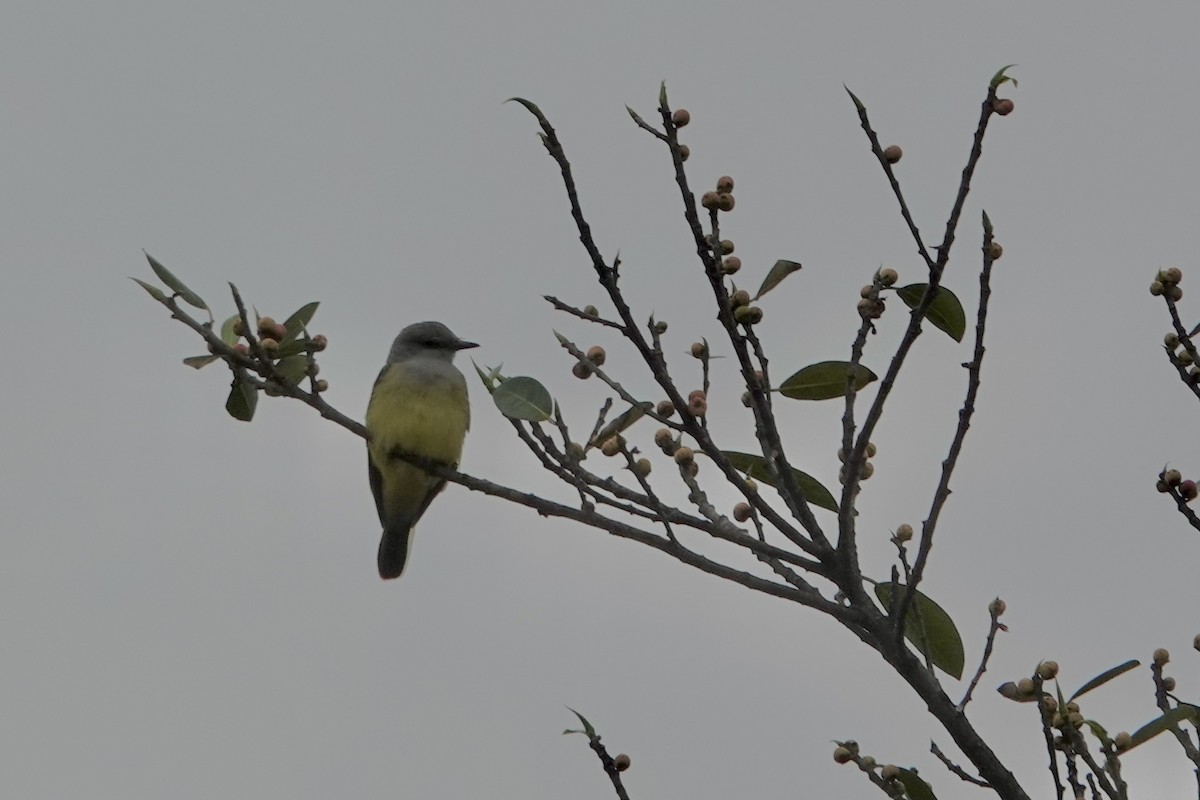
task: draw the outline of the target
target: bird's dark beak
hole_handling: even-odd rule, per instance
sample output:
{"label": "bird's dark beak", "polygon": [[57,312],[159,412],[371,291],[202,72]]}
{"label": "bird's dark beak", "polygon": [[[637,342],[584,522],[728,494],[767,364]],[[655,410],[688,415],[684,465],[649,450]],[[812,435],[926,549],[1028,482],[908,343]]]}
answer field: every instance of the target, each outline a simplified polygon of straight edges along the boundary
{"label": "bird's dark beak", "polygon": [[455,351],[474,348],[480,346],[476,343],[467,341],[459,340],[454,346]]}

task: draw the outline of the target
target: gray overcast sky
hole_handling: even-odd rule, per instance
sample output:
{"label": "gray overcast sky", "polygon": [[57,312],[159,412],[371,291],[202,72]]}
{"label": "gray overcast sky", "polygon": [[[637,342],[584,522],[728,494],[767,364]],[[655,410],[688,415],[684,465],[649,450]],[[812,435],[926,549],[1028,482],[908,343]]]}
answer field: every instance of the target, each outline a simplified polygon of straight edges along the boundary
{"label": "gray overcast sky", "polygon": [[[848,353],[858,288],[881,263],[919,281],[915,252],[841,84],[866,101],[881,137],[906,149],[899,171],[918,222],[932,239],[944,222],[989,77],[1014,61],[1016,113],[994,122],[947,284],[974,303],[979,210],[988,209],[1007,254],[997,266],[983,393],[925,586],[958,620],[972,662],[982,647],[988,600],[1006,597],[1009,623],[972,714],[1035,795],[1050,793],[1034,715],[990,690],[1053,656],[1069,688],[1116,662],[1168,645],[1184,696],[1195,696],[1198,538],[1152,489],[1165,460],[1195,472],[1194,407],[1158,351],[1166,315],[1145,289],[1156,266],[1195,263],[1198,5],[1191,3],[410,3],[7,3],[0,28],[0,204],[7,411],[0,420],[0,791],[19,798],[102,797],[611,797],[609,786],[564,706],[588,713],[613,749],[633,756],[627,783],[635,797],[874,797],[876,789],[830,760],[832,738],[854,738],[881,761],[918,765],[944,798],[970,794],[926,754],[929,738],[951,745],[879,659],[821,617],[690,571],[651,551],[451,487],[420,524],[409,573],[386,585],[373,573],[378,531],[360,441],[296,403],[265,401],[249,427],[224,415],[227,373],[182,367],[197,342],[125,277],[149,277],[143,247],[228,314],[227,279],[263,312],[281,316],[316,298],[331,402],[358,417],[392,337],[408,322],[434,317],[484,346],[470,356],[543,379],[581,430],[606,396],[596,381],[575,382],[550,330],[609,347],[612,372],[636,391],[654,396],[627,348],[543,304],[546,292],[580,304],[602,300],[573,230],[556,170],[513,94],[533,99],[553,119],[575,163],[584,204],[606,256],[621,251],[636,313],[667,319],[680,374],[689,342],[716,333],[664,150],[625,117],[624,103],[652,116],[660,79],[694,118],[685,134],[694,186],[733,174],[739,203],[726,224],[753,284],[778,257],[806,265],[763,304],[776,374]],[[878,436],[877,473],[862,495],[860,528],[868,573],[887,575],[890,528],[923,519],[961,398],[967,349],[934,332],[923,337]],[[468,472],[570,500],[519,446],[472,376],[475,418],[462,463]],[[798,465],[835,486],[838,405],[787,405],[783,423]],[[1194,784],[1176,747],[1163,741],[1128,759],[1138,797],[1182,796]],[[1145,671],[1097,694],[1085,710],[1115,732],[1152,717],[1152,687]],[[722,364],[713,400],[714,423],[731,449],[751,446],[749,419]],[[904,321],[894,304],[866,356],[880,371]]]}

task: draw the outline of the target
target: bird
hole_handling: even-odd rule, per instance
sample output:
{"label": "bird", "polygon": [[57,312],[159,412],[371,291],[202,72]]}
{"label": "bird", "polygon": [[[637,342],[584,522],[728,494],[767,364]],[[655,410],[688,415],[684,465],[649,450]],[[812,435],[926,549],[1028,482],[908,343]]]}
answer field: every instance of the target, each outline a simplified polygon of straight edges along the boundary
{"label": "bird", "polygon": [[413,454],[457,468],[470,421],[469,397],[464,376],[452,363],[456,353],[479,345],[458,338],[447,326],[434,320],[407,325],[395,338],[384,366],[374,383],[365,418],[369,479],[382,529],[377,561],[380,577],[386,580],[401,576],[411,550],[413,529],[436,495],[443,489],[446,482],[399,458],[397,452]]}

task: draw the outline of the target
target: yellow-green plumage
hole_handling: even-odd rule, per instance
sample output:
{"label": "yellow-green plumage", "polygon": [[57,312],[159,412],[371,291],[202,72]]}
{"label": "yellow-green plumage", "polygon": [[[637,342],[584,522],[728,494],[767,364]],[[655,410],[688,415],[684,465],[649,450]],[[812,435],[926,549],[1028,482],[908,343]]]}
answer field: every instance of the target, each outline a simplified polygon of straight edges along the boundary
{"label": "yellow-green plumage", "polygon": [[445,482],[392,455],[398,450],[457,466],[470,419],[466,381],[451,362],[455,351],[475,345],[458,339],[441,323],[420,323],[405,328],[394,344],[388,362],[376,380],[364,421],[371,437],[367,445],[371,485],[383,530],[378,559],[381,578],[397,578],[404,569],[411,543],[412,529]]}

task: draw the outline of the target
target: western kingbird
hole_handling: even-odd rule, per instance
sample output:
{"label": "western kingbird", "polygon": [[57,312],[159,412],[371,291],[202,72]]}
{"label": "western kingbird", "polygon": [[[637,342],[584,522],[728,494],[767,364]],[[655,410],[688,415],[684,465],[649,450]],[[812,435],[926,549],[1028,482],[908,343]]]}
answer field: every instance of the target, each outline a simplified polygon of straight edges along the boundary
{"label": "western kingbird", "polygon": [[463,375],[451,362],[457,351],[478,346],[458,338],[443,323],[430,321],[406,326],[393,342],[388,358],[373,387],[365,419],[370,438],[367,445],[370,483],[383,529],[378,555],[380,578],[393,579],[402,573],[410,550],[413,527],[446,482],[392,455],[398,450],[457,467],[470,419],[467,385]]}

